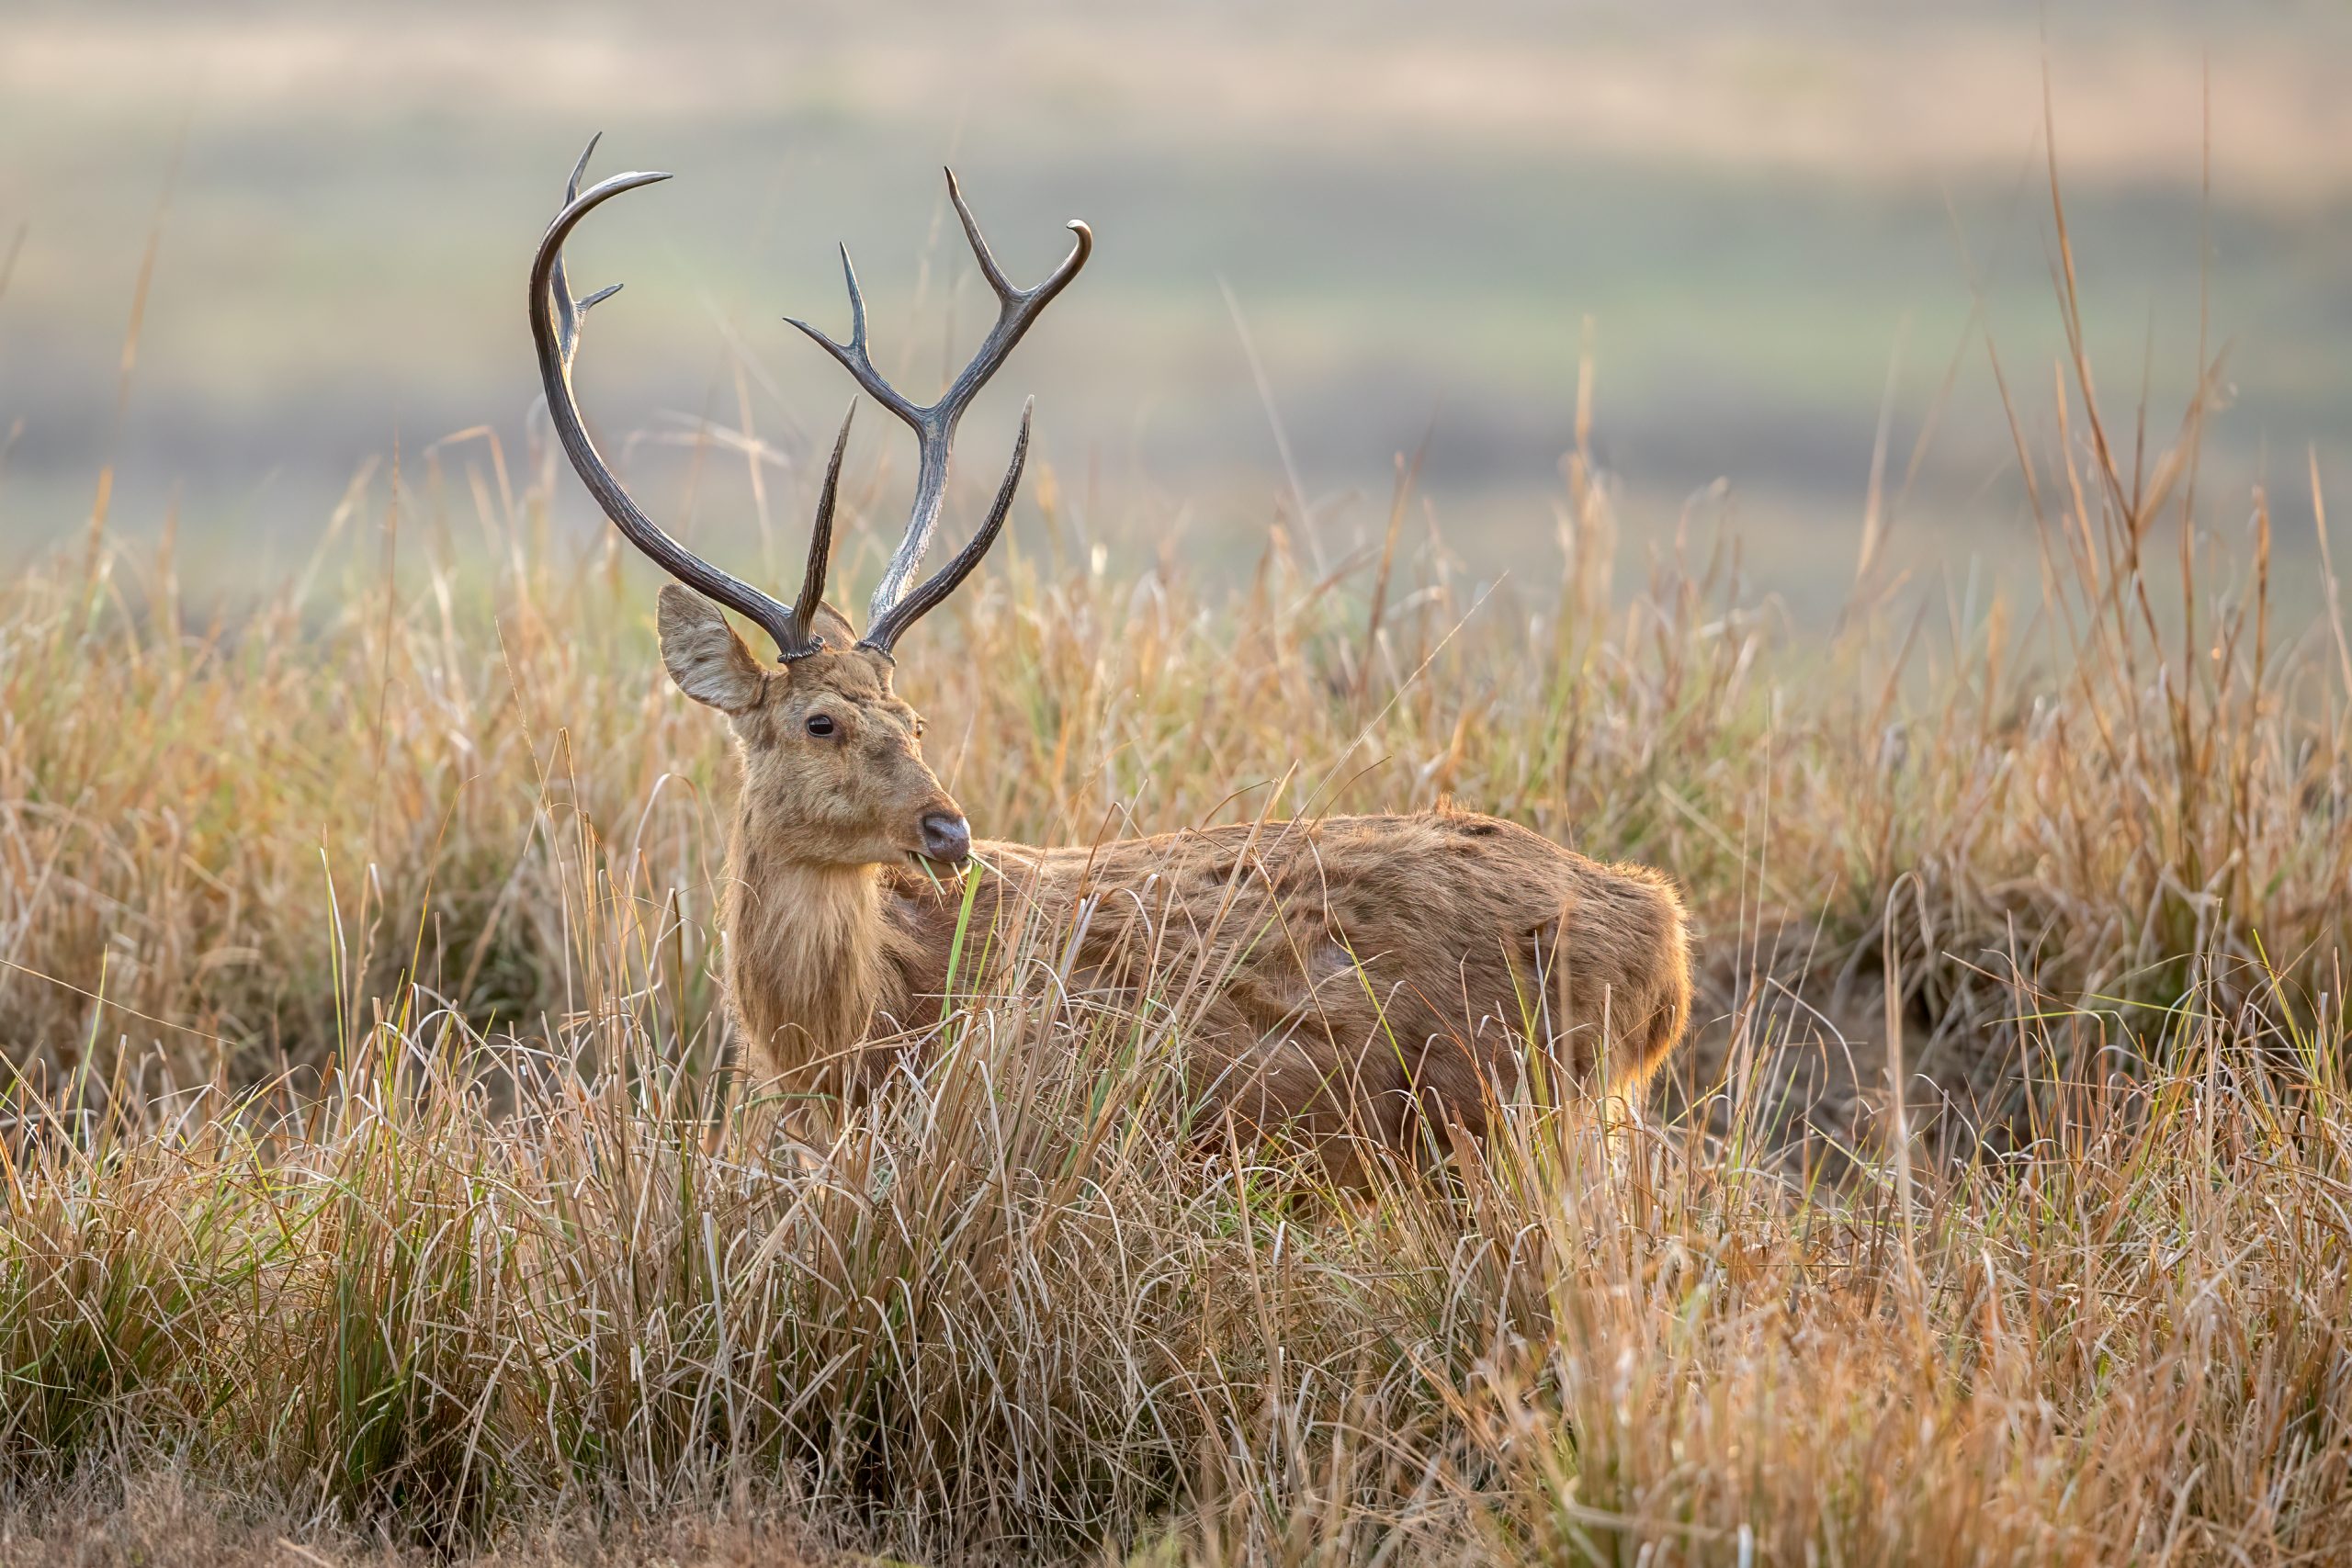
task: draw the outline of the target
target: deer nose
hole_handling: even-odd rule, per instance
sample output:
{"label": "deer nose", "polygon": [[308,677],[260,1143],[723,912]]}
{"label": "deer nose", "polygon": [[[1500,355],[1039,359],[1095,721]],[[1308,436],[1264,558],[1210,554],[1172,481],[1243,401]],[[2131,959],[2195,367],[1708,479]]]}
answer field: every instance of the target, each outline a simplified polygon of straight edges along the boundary
{"label": "deer nose", "polygon": [[970,834],[967,821],[960,814],[949,811],[932,811],[922,816],[920,825],[924,858],[948,864],[960,864],[969,857]]}

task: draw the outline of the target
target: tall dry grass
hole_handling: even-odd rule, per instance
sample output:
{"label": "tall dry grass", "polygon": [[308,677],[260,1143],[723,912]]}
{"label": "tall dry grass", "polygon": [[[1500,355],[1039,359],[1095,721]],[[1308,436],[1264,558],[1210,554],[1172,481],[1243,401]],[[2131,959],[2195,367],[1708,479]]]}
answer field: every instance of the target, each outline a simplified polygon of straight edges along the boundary
{"label": "tall dry grass", "polygon": [[[330,1546],[379,1532],[431,1551],[465,1550],[586,1515],[627,1532],[668,1519],[782,1516],[815,1542],[934,1560],[1840,1562],[2324,1561],[2343,1554],[2352,1467],[2352,1291],[2346,1253],[2352,1161],[2339,1038],[2287,1033],[2305,1056],[2291,1089],[2245,1070],[2248,1026],[2292,1031],[2287,1008],[2232,1008],[2202,989],[2178,1010],[2169,1072],[2096,1096],[2066,1095],[2030,1152],[1954,1170],[1877,1159],[1833,1191],[1757,1157],[1760,1129],[1737,1114],[1722,1138],[1643,1127],[1612,1154],[1574,1108],[1521,1107],[1442,1182],[1399,1181],[1356,1201],[1317,1194],[1307,1176],[1173,1134],[1167,1041],[1136,1021],[1035,999],[985,998],[838,1143],[796,1148],[758,1108],[735,1110],[709,1147],[707,1083],[648,1055],[601,1070],[475,1036],[450,1012],[367,1028],[331,1095],[279,1108],[13,1096],[6,1269],[0,1276],[0,1448],[22,1507],[51,1487],[106,1498],[117,1474],[219,1487],[236,1507],[290,1511]],[[624,1028],[651,1039],[660,998],[614,998]],[[485,1056],[525,1081],[511,1111],[482,1089]]]}
{"label": "tall dry grass", "polygon": [[[672,1551],[682,1517],[732,1551],[785,1520],[795,1549],[999,1561],[2278,1562],[2352,1559],[2352,1186],[2341,996],[2352,863],[2351,663],[2340,619],[2274,625],[2267,508],[2214,529],[2193,492],[2201,400],[2165,454],[2124,457],[2079,362],[2041,442],[2018,417],[2041,593],[1937,626],[1902,612],[1866,539],[1853,612],[1833,639],[1796,638],[1741,592],[1735,546],[1659,554],[1629,593],[1611,581],[1618,523],[1583,439],[1566,466],[1557,592],[1465,581],[1406,494],[1366,547],[1318,576],[1275,537],[1245,592],[1215,601],[1170,569],[1116,579],[1040,483],[1041,526],[927,626],[906,682],[933,720],[933,758],[984,832],[1078,840],[1244,812],[1402,807],[1448,795],[1680,877],[1702,922],[1711,1003],[1661,1111],[1606,1146],[1579,1107],[1518,1106],[1443,1175],[1341,1199],[1271,1154],[1175,1136],[1170,995],[1113,1010],[1043,984],[960,999],[883,1098],[820,1147],[723,1093],[710,921],[728,779],[718,727],[665,689],[637,580],[547,544],[548,466],[517,491],[494,445],[444,447],[392,517],[354,497],[365,562],[195,616],[170,563],[93,538],[0,589],[0,1034],[10,1066],[0,1269],[0,1535],[87,1544],[87,1510],[114,1508],[124,1557],[154,1547],[157,1489],[322,1551]],[[1009,972],[1051,970],[1050,940]]]}

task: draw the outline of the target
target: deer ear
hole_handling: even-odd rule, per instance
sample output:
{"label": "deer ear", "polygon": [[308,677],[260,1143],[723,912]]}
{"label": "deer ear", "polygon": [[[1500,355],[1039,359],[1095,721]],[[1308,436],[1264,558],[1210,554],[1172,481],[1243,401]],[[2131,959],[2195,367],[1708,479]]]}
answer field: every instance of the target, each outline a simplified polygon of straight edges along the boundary
{"label": "deer ear", "polygon": [[658,625],[663,663],[676,684],[689,697],[727,713],[737,713],[756,705],[762,693],[763,675],[757,660],[715,604],[681,585],[670,584],[660,590]]}
{"label": "deer ear", "polygon": [[845,650],[856,644],[859,638],[855,629],[842,614],[829,603],[820,603],[811,620],[811,626],[823,639],[827,647],[838,650]]}

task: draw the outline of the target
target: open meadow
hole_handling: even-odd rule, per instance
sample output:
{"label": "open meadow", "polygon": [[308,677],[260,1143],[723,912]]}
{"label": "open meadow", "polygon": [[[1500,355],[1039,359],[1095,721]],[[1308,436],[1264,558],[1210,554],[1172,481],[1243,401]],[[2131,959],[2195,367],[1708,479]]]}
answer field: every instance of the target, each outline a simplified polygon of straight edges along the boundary
{"label": "open meadow", "polygon": [[[1541,1083],[1491,1111],[1492,1133],[1340,1191],[1300,1149],[1199,1135],[1179,1071],[1204,976],[1174,967],[1120,1000],[1073,981],[1073,933],[1024,929],[916,1025],[883,1092],[827,1125],[736,1084],[720,992],[719,887],[737,773],[723,724],[673,690],[655,645],[653,573],[582,514],[543,413],[388,438],[301,537],[119,499],[103,442],[75,506],[33,529],[67,452],[0,513],[21,559],[0,598],[0,1563],[2352,1563],[2352,660],[2319,445],[2261,452],[2199,300],[2108,358],[2063,158],[2028,171],[2058,351],[2019,353],[1969,313],[1964,373],[1998,420],[1999,477],[1902,509],[1929,462],[1864,433],[1835,547],[1796,486],[1751,526],[1713,491],[1664,499],[1611,459],[1606,368],[1571,365],[1550,478],[1431,501],[1416,418],[1365,422],[1396,454],[1348,513],[1268,472],[1247,510],[1211,504],[1214,559],[1189,554],[1160,493],[1122,501],[1088,445],[1040,442],[1005,539],[903,657],[930,762],[984,837],[1075,845],[1189,826],[1461,805],[1673,876],[1692,912],[1700,987],[1689,1039],[1637,1108]],[[758,519],[695,536],[760,582],[791,582],[818,488],[796,431],[771,449],[743,419],[616,450]],[[836,599],[861,603],[899,523],[906,455],[869,434],[844,478]],[[969,438],[947,528],[968,529],[999,451],[997,424]],[[528,222],[501,295],[518,367]],[[1044,376],[1084,382],[1046,327]]]}

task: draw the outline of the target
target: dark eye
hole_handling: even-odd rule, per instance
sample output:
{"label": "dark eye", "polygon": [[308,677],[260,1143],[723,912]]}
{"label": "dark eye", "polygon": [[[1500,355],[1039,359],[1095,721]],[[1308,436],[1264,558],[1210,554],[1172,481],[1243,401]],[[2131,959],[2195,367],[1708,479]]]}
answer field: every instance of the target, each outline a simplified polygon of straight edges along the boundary
{"label": "dark eye", "polygon": [[820,713],[809,715],[806,721],[806,729],[810,736],[820,738],[831,738],[836,731],[835,722],[830,716]]}
{"label": "dark eye", "polygon": [[912,736],[919,740],[924,734],[925,727],[923,720],[918,717],[913,720],[912,727]]}

